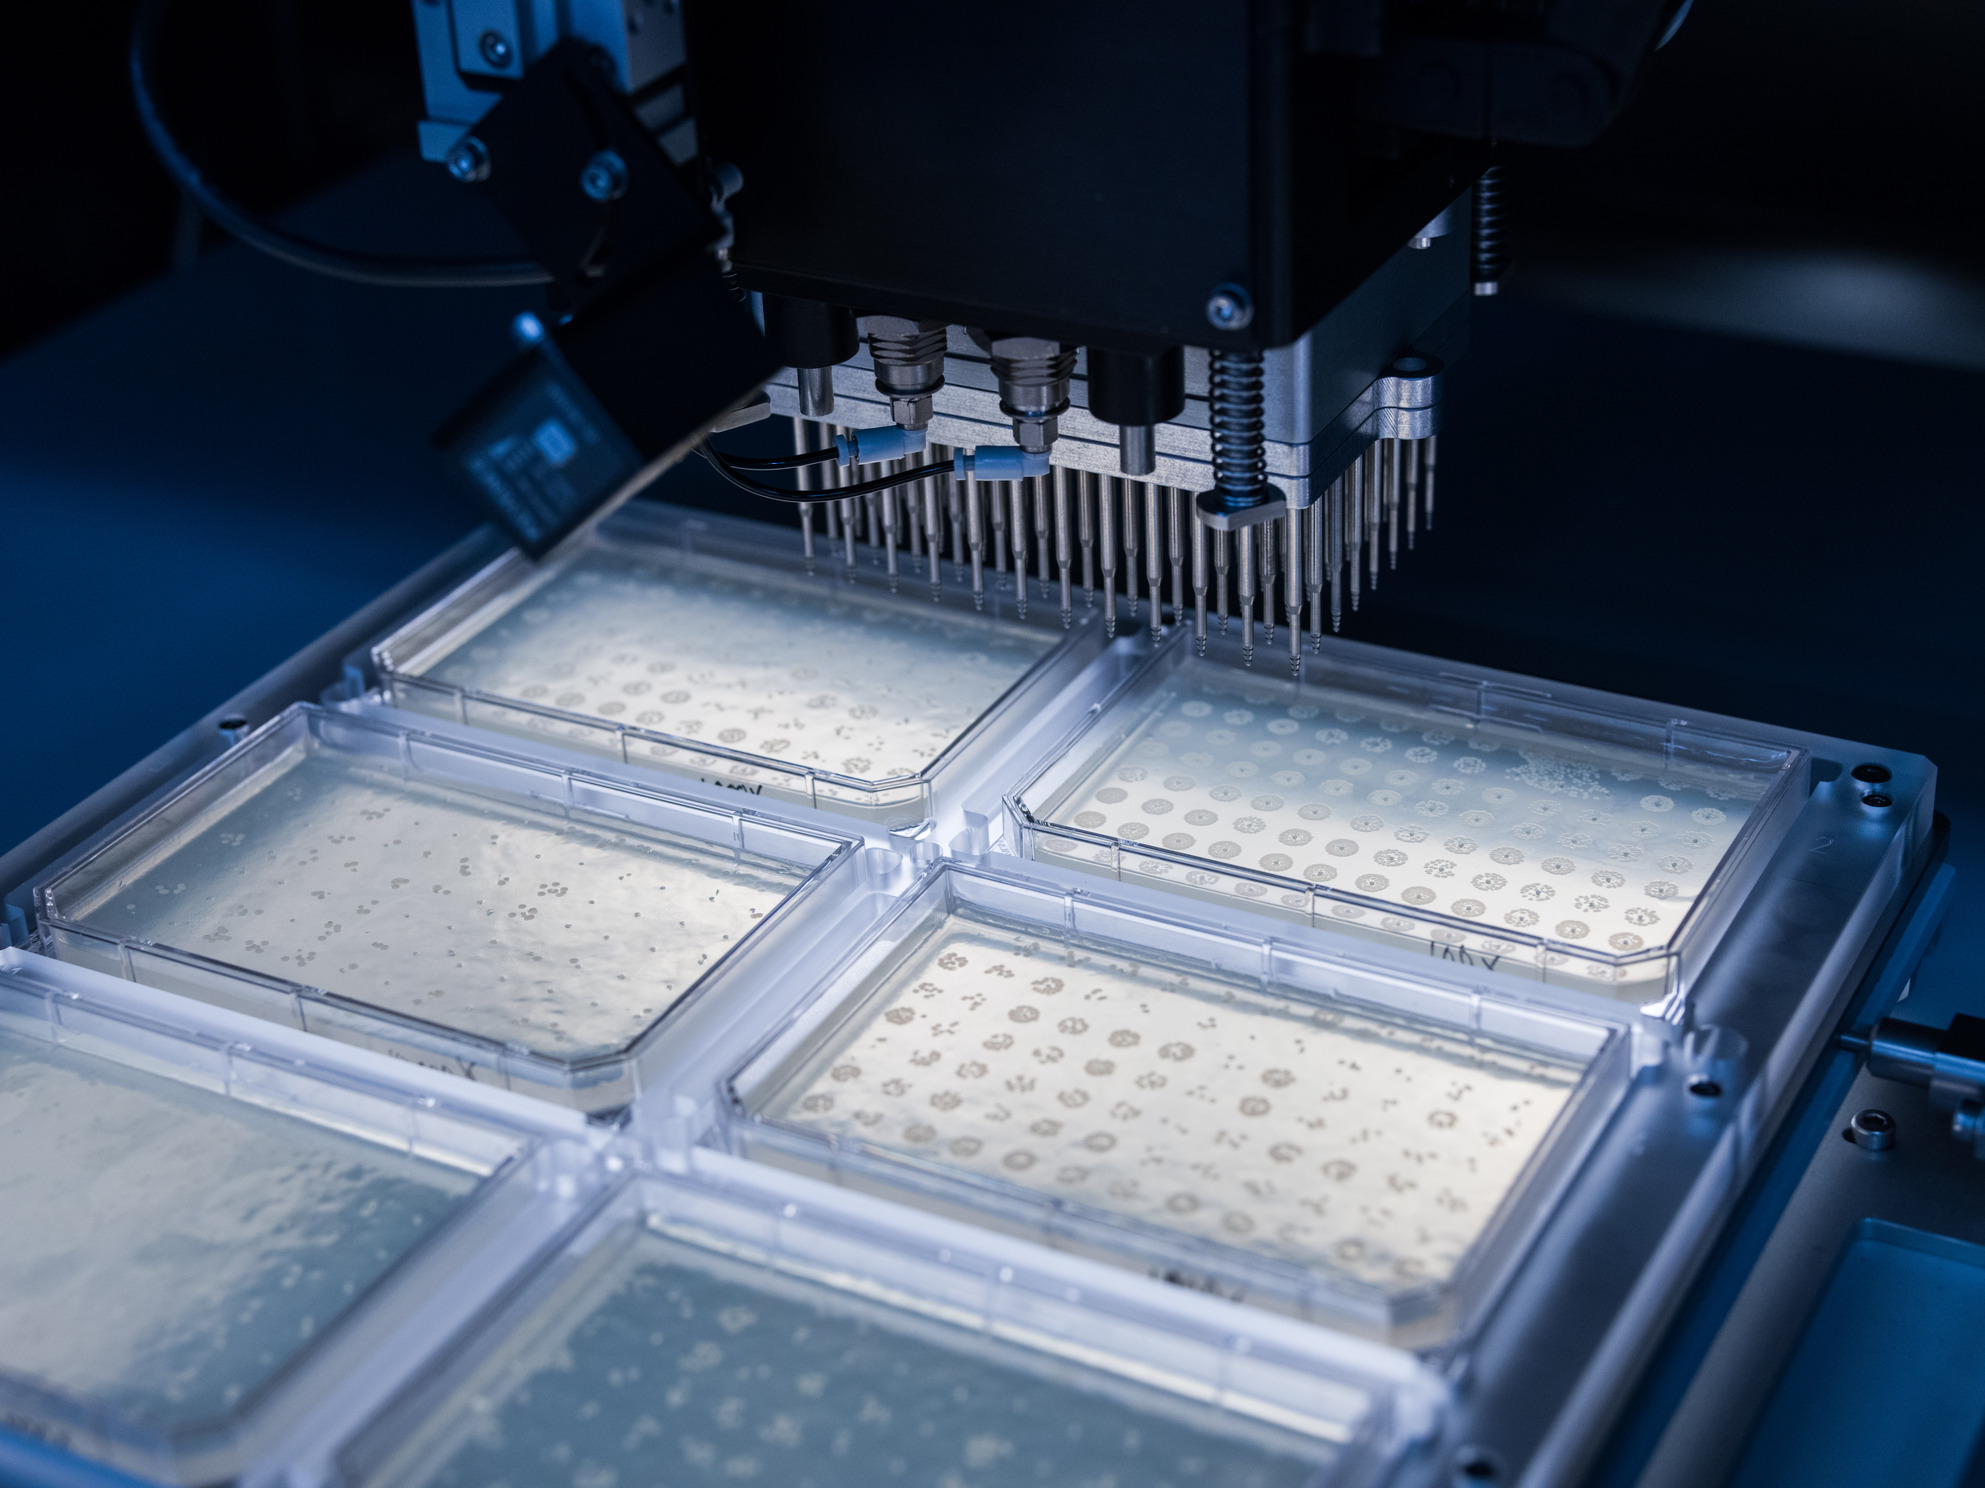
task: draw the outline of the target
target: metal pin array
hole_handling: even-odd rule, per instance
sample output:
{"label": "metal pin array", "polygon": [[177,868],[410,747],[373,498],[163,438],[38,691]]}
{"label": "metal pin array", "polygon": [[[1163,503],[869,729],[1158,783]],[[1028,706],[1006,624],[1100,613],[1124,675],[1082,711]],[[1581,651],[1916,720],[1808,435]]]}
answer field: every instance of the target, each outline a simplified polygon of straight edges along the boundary
{"label": "metal pin array", "polygon": [[[967,585],[977,608],[984,608],[988,578],[1024,618],[1036,584],[1040,604],[1057,604],[1064,628],[1073,624],[1078,575],[1085,609],[1101,604],[1106,632],[1114,637],[1120,614],[1136,627],[1146,600],[1151,633],[1188,621],[1203,654],[1213,618],[1223,633],[1239,618],[1243,658],[1251,664],[1257,637],[1271,645],[1285,626],[1292,666],[1300,661],[1304,630],[1318,650],[1327,631],[1341,631],[1347,602],[1354,613],[1384,570],[1396,569],[1401,540],[1410,553],[1421,530],[1432,531],[1439,444],[1434,438],[1376,441],[1311,504],[1263,526],[1229,533],[1206,528],[1194,517],[1192,492],[1064,467],[1025,481],[980,483],[941,475],[887,492],[799,509],[802,549],[809,571],[837,556],[849,581],[865,566],[897,585],[905,572],[927,578],[932,602],[942,602],[946,584]],[[846,470],[830,462],[799,469],[799,489],[818,492],[873,478],[922,460]],[[835,426],[795,419],[791,441],[796,453],[825,448],[841,430]],[[952,450],[933,444],[926,459],[942,462]]]}

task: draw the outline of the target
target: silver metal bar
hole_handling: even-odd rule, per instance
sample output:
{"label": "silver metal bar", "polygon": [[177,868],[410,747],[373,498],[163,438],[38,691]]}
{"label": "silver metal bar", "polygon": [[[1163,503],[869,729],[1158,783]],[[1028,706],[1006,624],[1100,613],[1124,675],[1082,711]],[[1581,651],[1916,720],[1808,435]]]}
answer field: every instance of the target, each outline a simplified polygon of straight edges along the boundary
{"label": "silver metal bar", "polygon": [[1184,589],[1185,537],[1183,528],[1184,520],[1184,493],[1176,487],[1165,487],[1166,498],[1171,576],[1171,603],[1174,626],[1184,625],[1185,616]]}
{"label": "silver metal bar", "polygon": [[942,535],[940,523],[937,487],[939,478],[933,477],[920,483],[928,559],[928,571],[933,603],[940,602],[942,589]]}
{"label": "silver metal bar", "polygon": [[[815,570],[815,509],[813,503],[799,505],[799,513],[804,561],[809,575]],[[792,438],[795,454],[806,453],[813,449],[811,430],[805,419],[793,418],[792,423]],[[804,492],[816,489],[814,482],[814,467],[801,465],[796,472],[799,478],[798,488]]]}
{"label": "silver metal bar", "polygon": [[1325,560],[1328,566],[1328,583],[1330,598],[1331,629],[1334,634],[1341,631],[1343,611],[1343,577],[1345,542],[1346,495],[1350,472],[1344,472],[1332,485],[1327,495],[1326,530],[1324,536]]}
{"label": "silver metal bar", "polygon": [[1388,567],[1396,572],[1400,545],[1401,507],[1401,462],[1402,442],[1396,438],[1382,441],[1381,461],[1384,474],[1383,486],[1388,538],[1389,559]]}
{"label": "silver metal bar", "polygon": [[1437,463],[1438,434],[1428,436],[1424,443],[1422,484],[1425,527],[1430,534],[1433,529],[1436,467]]}
{"label": "silver metal bar", "polygon": [[1305,579],[1309,606],[1313,651],[1320,651],[1323,632],[1324,616],[1322,596],[1325,570],[1323,564],[1325,530],[1327,523],[1326,505],[1329,495],[1326,491],[1326,501],[1313,503],[1305,513],[1307,544]]}
{"label": "silver metal bar", "polygon": [[1070,472],[1080,482],[1077,490],[1079,531],[1082,554],[1083,583],[1086,607],[1093,608],[1095,600],[1095,510],[1099,497],[1100,478],[1095,472]]}
{"label": "silver metal bar", "polygon": [[[897,490],[893,488],[878,493],[881,525],[884,542],[886,571],[892,593],[897,590],[899,578],[898,540],[899,520]],[[886,472],[892,476],[900,474],[906,463],[901,460],[885,462]]]}
{"label": "silver metal bar", "polygon": [[1058,564],[1060,606],[1064,629],[1072,628],[1072,565],[1070,505],[1070,487],[1075,479],[1074,473],[1064,467],[1055,467],[1049,475],[1053,485],[1055,548]]}
{"label": "silver metal bar", "polygon": [[1025,507],[1028,486],[1033,482],[1029,479],[1001,483],[1011,512],[1010,526],[1017,611],[1018,618],[1024,619],[1027,611],[1028,554],[1028,533]]}
{"label": "silver metal bar", "polygon": [[972,590],[975,609],[983,611],[985,602],[985,582],[984,543],[980,488],[976,480],[967,475],[964,484],[965,531],[970,553]]}
{"label": "silver metal bar", "polygon": [[1099,484],[1097,544],[1099,550],[1106,635],[1113,638],[1116,626],[1116,516],[1119,495],[1124,483],[1119,477],[1104,477]]}
{"label": "silver metal bar", "polygon": [[1050,533],[1049,502],[1054,480],[1052,466],[1048,475],[1031,479],[1027,483],[1030,489],[1034,523],[1037,575],[1042,603],[1048,602],[1052,556],[1049,537]]}
{"label": "silver metal bar", "polygon": [[1229,532],[1217,529],[1212,532],[1216,586],[1216,605],[1223,635],[1228,631],[1229,611]]}
{"label": "silver metal bar", "polygon": [[1305,575],[1303,526],[1305,513],[1292,507],[1283,521],[1286,543],[1285,580],[1285,609],[1292,672],[1300,674],[1303,633],[1302,620]]}
{"label": "silver metal bar", "polygon": [[1369,557],[1368,566],[1368,583],[1372,593],[1376,592],[1379,581],[1379,566],[1382,537],[1381,505],[1382,489],[1379,466],[1378,448],[1376,444],[1365,451],[1361,459],[1365,501],[1365,527]]}
{"label": "silver metal bar", "polygon": [[1355,613],[1360,607],[1363,555],[1365,496],[1365,465],[1362,457],[1345,472],[1345,509],[1347,521],[1344,531],[1344,555],[1349,571],[1349,589],[1351,610]]}
{"label": "silver metal bar", "polygon": [[[940,477],[945,489],[947,510],[950,527],[951,560],[955,570],[964,568],[966,547],[965,525],[960,485],[956,477]],[[939,446],[940,458],[952,453],[951,447]]]}
{"label": "silver metal bar", "polygon": [[1414,550],[1418,524],[1419,494],[1423,440],[1408,440],[1401,443],[1403,462],[1402,482],[1405,513],[1405,534],[1408,551]]}
{"label": "silver metal bar", "polygon": [[985,502],[990,509],[994,571],[1002,576],[1007,572],[1005,482],[990,482],[991,489]]}
{"label": "silver metal bar", "polygon": [[1123,546],[1125,585],[1129,606],[1129,620],[1135,626],[1139,614],[1138,569],[1138,552],[1141,523],[1140,512],[1142,494],[1145,489],[1143,482],[1123,481],[1122,486],[1121,528]]}
{"label": "silver metal bar", "polygon": [[1144,508],[1147,588],[1150,602],[1150,630],[1155,641],[1162,633],[1162,608],[1161,597],[1164,561],[1164,550],[1161,538],[1161,496],[1159,487],[1146,483],[1144,487]]}
{"label": "silver metal bar", "polygon": [[1259,578],[1260,599],[1266,644],[1273,644],[1276,627],[1277,578],[1280,541],[1276,520],[1263,526],[1261,540],[1258,544],[1260,573]]}
{"label": "silver metal bar", "polygon": [[1208,635],[1207,618],[1208,560],[1208,529],[1197,517],[1196,512],[1190,519],[1195,615],[1194,621],[1196,648],[1201,657],[1205,655]]}
{"label": "silver metal bar", "polygon": [[1239,605],[1242,625],[1241,640],[1244,665],[1251,666],[1254,652],[1254,604],[1257,561],[1254,550],[1255,526],[1242,526],[1236,532],[1236,564],[1239,582]]}

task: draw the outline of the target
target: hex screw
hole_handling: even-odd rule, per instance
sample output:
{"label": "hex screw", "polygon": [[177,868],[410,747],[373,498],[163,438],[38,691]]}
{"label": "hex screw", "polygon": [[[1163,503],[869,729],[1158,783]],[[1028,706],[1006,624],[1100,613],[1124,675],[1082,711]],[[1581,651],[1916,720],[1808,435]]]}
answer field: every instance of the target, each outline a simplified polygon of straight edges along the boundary
{"label": "hex screw", "polygon": [[592,200],[603,204],[618,199],[626,194],[629,180],[626,162],[613,150],[602,150],[591,157],[582,171],[580,185],[583,193]]}
{"label": "hex screw", "polygon": [[513,57],[513,49],[509,40],[497,30],[486,30],[479,38],[478,49],[485,62],[493,68],[501,69],[509,67]]}
{"label": "hex screw", "polygon": [[1206,304],[1206,318],[1216,329],[1234,331],[1244,329],[1251,323],[1253,316],[1252,301],[1244,288],[1230,283],[1216,286]]}
{"label": "hex screw", "polygon": [[451,146],[444,160],[444,165],[453,179],[465,184],[479,182],[488,178],[490,171],[490,159],[486,146],[474,135],[466,135]]}
{"label": "hex screw", "polygon": [[1889,1150],[1895,1145],[1896,1127],[1894,1120],[1887,1112],[1874,1108],[1868,1108],[1856,1113],[1843,1133],[1845,1139],[1867,1151],[1876,1152]]}

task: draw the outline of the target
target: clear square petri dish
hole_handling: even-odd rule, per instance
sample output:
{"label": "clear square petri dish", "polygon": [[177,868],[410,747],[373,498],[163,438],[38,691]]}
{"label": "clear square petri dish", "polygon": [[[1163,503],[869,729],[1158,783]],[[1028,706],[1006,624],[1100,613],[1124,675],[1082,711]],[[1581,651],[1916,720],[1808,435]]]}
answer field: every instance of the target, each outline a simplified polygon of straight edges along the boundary
{"label": "clear square petri dish", "polygon": [[1606,1025],[1483,1000],[1476,992],[1389,978],[1264,938],[1194,927],[973,869],[943,868],[728,1081],[724,1140],[739,1154],[907,1198],[1222,1294],[1413,1345],[1449,1338],[1485,1296],[1561,1171],[1620,1088],[1621,1040]]}
{"label": "clear square petri dish", "polygon": [[820,893],[854,852],[854,841],[445,740],[377,719],[297,705],[37,891],[49,950],[67,959],[596,1113],[626,1105],[670,1019],[755,949],[779,938],[792,907]]}
{"label": "clear square petri dish", "polygon": [[487,1121],[413,1091],[251,1047],[232,1037],[103,1006],[70,990],[74,970],[16,951],[0,952],[0,1298],[0,1417],[10,1429],[147,1477],[192,1484],[226,1480],[276,1443],[415,1306],[446,1285],[470,1238],[514,1220],[522,1161],[537,1139],[529,1126]]}
{"label": "clear square petri dish", "polygon": [[540,564],[510,554],[377,646],[373,657],[385,694],[396,707],[559,744],[791,803],[846,813],[878,825],[903,827],[931,817],[935,793],[978,761],[995,761],[1012,731],[1030,720],[1025,699],[1052,696],[1104,645],[1099,619],[1081,608],[1066,617],[1044,598],[1028,608],[994,588],[982,613],[957,584],[934,595],[927,581],[905,572],[894,586],[870,570],[851,583],[838,560],[803,563],[791,531],[636,502],[573,547]]}
{"label": "clear square petri dish", "polygon": [[1050,1274],[1024,1275],[961,1242],[946,1248],[814,1221],[802,1203],[709,1194],[651,1180],[638,1185],[546,1268],[504,1314],[451,1346],[452,1364],[376,1420],[339,1454],[340,1479],[356,1488],[426,1488],[501,1480],[518,1488],[592,1482],[693,1484],[756,1481],[824,1488],[864,1488],[890,1481],[997,1488],[1086,1488],[1109,1483],[1222,1485],[1226,1488],[1311,1488],[1365,1481],[1391,1423],[1388,1389],[1320,1351],[1288,1354],[1229,1319],[1223,1334],[1154,1306],[1101,1296]]}
{"label": "clear square petri dish", "polygon": [[1536,692],[1467,682],[1436,671],[1312,656],[1300,682],[1193,655],[1181,638],[1107,705],[1093,723],[1008,800],[1022,852],[1042,860],[1412,947],[1438,957],[1650,1004],[1684,990],[1798,803],[1786,786],[1806,757],[1800,749],[1693,728],[1649,706],[1641,717],[1554,701]]}

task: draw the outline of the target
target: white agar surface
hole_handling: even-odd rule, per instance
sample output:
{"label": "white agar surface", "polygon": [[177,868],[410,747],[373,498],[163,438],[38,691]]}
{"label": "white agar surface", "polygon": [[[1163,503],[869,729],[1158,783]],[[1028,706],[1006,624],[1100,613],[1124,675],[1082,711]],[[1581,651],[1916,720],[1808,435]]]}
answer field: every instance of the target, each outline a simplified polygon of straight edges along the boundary
{"label": "white agar surface", "polygon": [[765,862],[738,863],[727,849],[608,830],[525,812],[490,797],[380,774],[327,752],[299,753],[224,814],[206,817],[169,855],[80,912],[92,928],[166,944],[481,1036],[565,1058],[619,1049],[637,1037],[801,882],[802,870]]}
{"label": "white agar surface", "polygon": [[1005,1183],[1391,1291],[1446,1280],[1502,1201],[1563,1107],[1582,1071],[1409,1025],[1363,1017],[1101,950],[1009,933],[951,915],[869,997],[844,1029],[782,1086],[749,1096],[758,1113],[776,1122]]}
{"label": "white agar surface", "polygon": [[339,1317],[361,1291],[433,1229],[478,1182],[469,1175],[105,1059],[0,1031],[0,1369],[107,1405],[163,1428],[225,1414]]}
{"label": "white agar surface", "polygon": [[755,1286],[749,1267],[697,1263],[694,1252],[644,1234],[565,1315],[539,1320],[543,1332],[497,1381],[480,1382],[435,1454],[394,1483],[555,1488],[754,1482],[786,1488],[868,1488],[896,1482],[930,1488],[1189,1488],[1303,1488],[1332,1453],[1329,1446],[1239,1424],[1217,1435],[1218,1413],[1145,1390],[1099,1393],[1080,1370],[1030,1371],[1016,1362],[1017,1350],[993,1347],[937,1325],[887,1326],[883,1310],[814,1285],[784,1281]]}
{"label": "white agar surface", "polygon": [[423,674],[435,681],[870,781],[913,776],[925,769],[1052,648],[1059,638],[996,619],[888,602],[824,583],[807,585],[708,561],[693,564],[666,553],[596,546]]}
{"label": "white agar surface", "polygon": [[1755,808],[1763,783],[1750,795],[1605,764],[1573,740],[1546,736],[1520,749],[1472,739],[1314,689],[1253,683],[1193,660],[1172,678],[1164,701],[1125,742],[1070,788],[1051,822],[1204,859],[1210,867],[1267,871],[1396,906],[1454,916],[1493,936],[1505,927],[1617,957],[1665,947]]}

